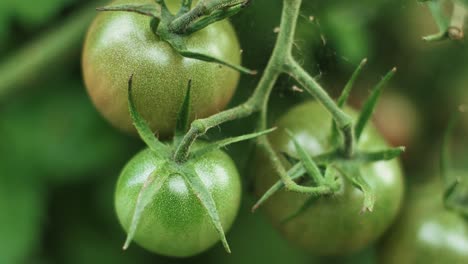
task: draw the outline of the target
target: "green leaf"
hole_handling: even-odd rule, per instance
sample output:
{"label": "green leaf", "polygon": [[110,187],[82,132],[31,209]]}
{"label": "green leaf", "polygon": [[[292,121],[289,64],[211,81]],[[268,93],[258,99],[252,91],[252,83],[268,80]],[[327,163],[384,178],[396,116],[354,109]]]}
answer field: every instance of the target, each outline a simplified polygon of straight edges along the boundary
{"label": "green leaf", "polygon": [[366,101],[356,123],[355,130],[356,140],[360,140],[359,139],[365,127],[373,113],[374,109],[376,105],[382,90],[385,84],[393,77],[396,72],[396,68],[391,69],[376,86],[370,96]]}
{"label": "green leaf", "polygon": [[128,4],[114,5],[97,8],[95,9],[98,11],[113,11],[113,12],[117,11],[132,12],[151,17],[153,18],[160,19],[161,15],[161,11],[160,6],[155,3],[153,4]]}
{"label": "green leaf", "polygon": [[128,230],[128,234],[123,249],[126,250],[129,246],[136,232],[143,213],[147,205],[151,203],[154,199],[158,192],[162,187],[171,174],[166,165],[166,162],[158,168],[153,171],[148,177],[145,181],[138,195],[135,207],[130,226]]}
{"label": "green leaf", "polygon": [[218,233],[224,247],[227,252],[231,253],[219,216],[217,210],[216,205],[211,194],[203,182],[198,176],[195,171],[194,167],[184,167],[184,171],[181,173],[189,187],[198,198],[202,205],[206,210],[215,228]]}
{"label": "green leaf", "polygon": [[361,213],[368,211],[372,213],[375,202],[375,194],[374,192],[367,182],[363,177],[358,163],[345,162],[337,164],[337,169],[356,187],[362,191],[364,196],[363,207]]}
{"label": "green leaf", "polygon": [[168,147],[159,141],[154,135],[146,121],[143,119],[137,111],[134,103],[132,91],[133,74],[128,81],[128,102],[130,115],[134,124],[134,125],[138,132],[141,138],[155,155],[160,158],[169,155],[169,151]]}
{"label": "green leaf", "polygon": [[184,100],[180,108],[177,118],[175,134],[174,142],[174,146],[178,146],[181,140],[184,136],[188,129],[190,124],[190,112],[191,104],[190,106],[191,98],[191,80],[188,81],[188,82],[186,94],[184,98]]}
{"label": "green leaf", "polygon": [[272,132],[276,130],[276,128],[273,128],[259,132],[244,135],[236,137],[227,138],[216,142],[211,143],[195,150],[193,152],[191,156],[192,158],[196,158],[202,156],[207,153],[218,149],[223,148],[229,145],[243,141],[249,140],[255,138],[265,135]]}

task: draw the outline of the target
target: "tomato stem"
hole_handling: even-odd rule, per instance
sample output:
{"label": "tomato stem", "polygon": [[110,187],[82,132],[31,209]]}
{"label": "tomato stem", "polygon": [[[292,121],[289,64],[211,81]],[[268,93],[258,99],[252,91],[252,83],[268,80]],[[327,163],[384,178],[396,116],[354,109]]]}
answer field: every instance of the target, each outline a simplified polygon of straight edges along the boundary
{"label": "tomato stem", "polygon": [[435,34],[423,37],[424,40],[429,41],[440,41],[448,39],[455,40],[459,40],[463,39],[464,35],[463,29],[466,17],[468,13],[464,3],[457,1],[453,1],[453,8],[452,15],[449,22],[449,20],[444,13],[443,9],[443,5],[442,1],[430,1],[426,0],[429,9],[438,27],[439,32]]}
{"label": "tomato stem", "polygon": [[463,4],[455,0],[454,4],[452,16],[448,30],[447,28],[448,37],[453,40],[459,40],[463,39],[464,35],[464,31],[463,31],[466,15],[467,17],[467,10]]}
{"label": "tomato stem", "polygon": [[[283,73],[289,74],[295,78],[331,112],[345,139],[345,152],[347,156],[351,156],[354,148],[354,136],[351,118],[339,108],[333,100],[315,80],[306,72],[302,68],[292,57],[295,30],[302,0],[284,0],[284,2],[279,32],[274,49],[266,68],[252,96],[244,103],[236,107],[224,111],[207,118],[196,120],[192,123],[191,127],[175,151],[174,158],[177,162],[183,162],[188,158],[191,146],[198,137],[205,134],[207,130],[226,122],[246,117],[256,112],[261,112],[259,130],[265,130],[267,126],[266,122],[267,118],[267,106],[271,92],[279,76]],[[306,192],[311,189],[309,187],[295,188],[299,186],[287,176],[286,170],[284,168],[280,170],[281,179],[285,181],[286,186],[296,190]],[[265,148],[271,148],[268,142],[264,142],[260,136],[260,141]],[[274,159],[279,159],[274,151],[270,151]]]}
{"label": "tomato stem", "polygon": [[[204,1],[199,1],[193,9],[187,11],[187,6],[191,3],[183,3],[178,15],[169,25],[169,29],[173,32],[181,34],[188,34],[197,30],[191,29],[192,24],[198,30],[210,24],[233,15],[240,11],[250,0],[206,0]],[[202,26],[196,24],[197,20],[207,15],[207,19],[202,20]]]}
{"label": "tomato stem", "polygon": [[352,127],[352,121],[351,117],[342,110],[316,81],[316,80],[309,75],[292,57],[290,57],[287,64],[285,64],[286,70],[288,74],[294,78],[313,96],[331,113],[338,127],[341,131],[343,135],[344,139],[344,152],[347,157],[352,157],[354,150],[354,135]]}

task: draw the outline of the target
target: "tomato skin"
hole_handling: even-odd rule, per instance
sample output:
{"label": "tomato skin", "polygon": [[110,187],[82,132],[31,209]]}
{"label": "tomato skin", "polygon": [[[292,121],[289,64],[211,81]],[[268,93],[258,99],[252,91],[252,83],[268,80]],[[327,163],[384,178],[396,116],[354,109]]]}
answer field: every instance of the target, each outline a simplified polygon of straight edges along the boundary
{"label": "tomato skin", "polygon": [[[134,73],[134,99],[138,110],[154,131],[164,138],[170,136],[174,130],[177,114],[186,92],[188,80],[192,78],[192,119],[209,116],[220,111],[227,105],[235,91],[239,78],[239,72],[218,64],[183,58],[167,43],[161,40],[151,30],[149,17],[127,12],[101,12],[97,16],[88,31],[84,46],[82,61],[84,79],[88,92],[100,113],[116,127],[127,132],[136,132],[132,124],[127,105],[127,86],[129,77]],[[207,54],[235,64],[240,64],[240,47],[234,30],[228,21],[221,21],[191,35],[187,41],[187,49]],[[179,4],[180,0],[167,1],[174,13]],[[153,0],[137,0],[130,3],[149,3]],[[116,4],[127,3],[129,0],[119,0],[111,3]]]}
{"label": "tomato skin", "polygon": [[[150,251],[167,256],[184,257],[195,255],[209,248],[219,241],[219,237],[206,211],[194,193],[189,188],[181,175],[171,175],[152,201],[144,211],[133,241]],[[228,231],[235,219],[240,205],[241,193],[241,185],[240,178],[234,163],[230,157],[219,149],[206,154],[194,161],[195,170],[213,197],[224,230]],[[122,172],[118,181],[115,196],[115,205],[118,218],[124,229],[128,231],[132,218],[139,192],[149,174],[163,162],[155,158],[149,149],[145,149],[128,162]]]}
{"label": "tomato skin", "polygon": [[461,216],[454,212],[446,209],[443,204],[442,184],[438,181],[433,179],[423,185],[415,187],[409,194],[403,213],[395,225],[388,233],[379,248],[379,256],[382,264],[386,264],[425,263],[423,264],[442,263],[461,264],[468,263],[468,221]]}
{"label": "tomato skin", "polygon": [[[363,203],[363,193],[351,185],[348,180],[343,180],[341,190],[333,196],[321,198],[300,215],[285,223],[280,223],[287,217],[298,211],[309,196],[283,190],[274,195],[263,207],[264,211],[270,219],[273,224],[282,234],[290,242],[316,255],[343,255],[355,252],[364,248],[381,236],[394,220],[399,210],[403,194],[403,182],[400,166],[397,160],[361,165],[363,176],[376,193],[376,202],[373,212],[360,213]],[[276,124],[278,128],[269,138],[275,150],[295,156],[295,149],[292,141],[285,131],[287,127],[310,155],[314,156],[331,150],[327,142],[331,126],[331,116],[323,107],[316,102],[307,102],[293,108],[280,118]],[[261,195],[279,179],[268,158],[261,151],[257,154],[254,164],[260,164],[254,169],[257,195]],[[367,127],[363,133],[358,148],[367,151],[383,149],[386,144],[373,127]]]}

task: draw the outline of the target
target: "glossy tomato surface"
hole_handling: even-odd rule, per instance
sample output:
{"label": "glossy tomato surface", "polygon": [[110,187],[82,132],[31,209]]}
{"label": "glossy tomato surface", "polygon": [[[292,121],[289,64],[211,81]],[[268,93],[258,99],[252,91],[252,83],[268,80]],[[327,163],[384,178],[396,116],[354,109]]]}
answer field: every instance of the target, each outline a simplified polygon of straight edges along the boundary
{"label": "glossy tomato surface", "polygon": [[[363,193],[342,176],[342,187],[337,193],[330,197],[323,197],[314,202],[304,211],[289,221],[284,220],[296,213],[310,197],[306,195],[283,190],[274,195],[264,206],[263,210],[269,217],[274,226],[292,243],[316,255],[344,255],[363,249],[382,235],[394,220],[399,210],[403,194],[403,183],[401,170],[398,160],[394,160],[360,165],[362,175],[376,194],[376,203],[372,212],[360,213],[363,205]],[[331,122],[331,116],[323,107],[316,102],[311,102],[304,103],[293,108],[282,116],[275,125],[278,129],[269,138],[274,148],[279,152],[285,152],[292,156],[297,157],[293,142],[285,131],[286,127],[291,131],[299,142],[312,157],[332,150],[329,141]],[[261,195],[279,179],[269,160],[259,149],[254,162],[254,172],[257,195]],[[368,126],[365,130],[358,145],[359,150],[383,150],[387,145],[372,126]]]}
{"label": "glossy tomato surface", "polygon": [[[238,83],[239,73],[219,64],[184,58],[177,53],[168,43],[163,41],[151,30],[149,17],[129,12],[100,12],[88,30],[82,57],[83,75],[88,92],[100,113],[116,127],[128,132],[135,132],[128,112],[127,101],[127,85],[129,77],[134,73],[134,98],[137,109],[149,123],[153,131],[164,137],[170,136],[173,132],[178,111],[185,95],[188,81],[192,79],[191,114],[192,119],[209,116],[222,110],[229,102]],[[234,30],[229,22],[225,20],[211,25],[187,38],[187,49],[202,53],[236,64],[240,64],[240,47]],[[134,1],[118,0],[110,4],[137,3],[152,3],[154,0],[138,0]],[[165,0],[174,13],[180,5],[179,0]]]}
{"label": "glossy tomato surface", "polygon": [[459,264],[468,263],[468,221],[460,215],[452,211],[446,209],[443,204],[442,183],[435,179],[431,179],[430,181],[420,186],[414,187],[410,192],[402,215],[397,222],[395,226],[390,229],[388,235],[382,243],[380,249],[380,262],[386,264],[420,264],[427,264],[444,263]]}
{"label": "glossy tomato surface", "polygon": [[[195,255],[206,250],[219,241],[219,237],[205,209],[200,202],[199,198],[192,192],[182,176],[175,174],[169,177],[144,211],[138,226],[134,241],[146,249],[159,254],[177,257],[186,257]],[[197,159],[192,161],[196,172],[214,199],[223,229],[227,231],[231,226],[237,214],[241,197],[241,185],[239,176],[235,165],[229,156],[220,150],[216,150],[206,154]],[[123,170],[118,181],[115,196],[115,205],[119,220],[124,229],[128,232],[139,193],[148,176],[161,165],[162,160],[157,160],[147,148],[139,153],[129,161]]]}

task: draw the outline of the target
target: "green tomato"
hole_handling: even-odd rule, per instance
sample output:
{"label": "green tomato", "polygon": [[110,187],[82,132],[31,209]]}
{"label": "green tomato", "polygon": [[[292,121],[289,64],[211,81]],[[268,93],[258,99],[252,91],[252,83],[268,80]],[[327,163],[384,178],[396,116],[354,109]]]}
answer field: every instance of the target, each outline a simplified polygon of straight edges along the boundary
{"label": "green tomato", "polygon": [[[235,91],[239,78],[239,72],[219,64],[184,58],[175,51],[167,42],[163,41],[151,30],[149,17],[127,12],[102,12],[95,19],[90,27],[85,41],[82,59],[83,73],[88,92],[100,113],[116,127],[128,132],[135,132],[128,110],[127,97],[128,78],[134,73],[134,98],[136,106],[143,117],[149,124],[153,131],[164,137],[171,136],[175,127],[177,114],[186,92],[188,79],[192,80],[191,119],[209,116],[220,111],[227,105]],[[228,21],[224,20],[213,24],[189,36],[187,40],[187,49],[210,55],[234,64],[241,64],[241,50],[234,29]],[[174,13],[180,5],[180,0],[165,0]],[[150,3],[154,0],[137,0],[130,3]],[[117,0],[111,4],[120,4],[130,2],[125,0]]]}
{"label": "green tomato", "polygon": [[[179,175],[171,175],[167,180],[151,202],[144,210],[135,235],[134,241],[146,249],[156,253],[169,256],[182,257],[193,256],[206,250],[219,241],[219,237],[206,211],[195,194],[190,190],[183,177]],[[235,165],[230,157],[219,149],[208,153],[192,161],[196,172],[211,194],[215,202],[222,226],[226,232],[231,226],[240,207],[241,189],[241,182]],[[128,231],[132,218],[138,196],[147,176],[155,170],[164,161],[154,157],[150,150],[145,149],[130,160],[123,170],[117,184],[115,199],[116,210],[120,222],[124,229]]]}
{"label": "green tomato", "polygon": [[401,264],[410,263],[415,264],[422,263],[427,264],[444,263],[459,264],[468,263],[468,221],[460,215],[452,211],[446,209],[443,204],[442,184],[432,179],[427,183],[421,186],[418,186],[409,192],[409,198],[402,215],[395,225],[390,231],[380,247],[380,255],[381,263],[386,264]]}
{"label": "green tomato", "polygon": [[[363,176],[373,190],[376,196],[376,202],[372,212],[360,213],[363,205],[363,193],[340,175],[343,184],[340,190],[332,196],[320,198],[299,215],[285,222],[283,221],[298,211],[308,199],[307,195],[282,190],[269,199],[263,208],[273,224],[283,235],[290,242],[314,254],[325,256],[349,254],[361,250],[373,242],[383,234],[394,220],[399,210],[403,193],[403,180],[400,166],[398,160],[393,160],[360,165]],[[292,131],[298,141],[312,157],[332,150],[329,141],[332,121],[329,113],[317,102],[307,102],[293,108],[281,117],[276,124],[279,129],[270,135],[269,139],[275,150],[279,152],[285,152],[292,156],[297,157],[293,142],[286,132],[286,128]],[[261,195],[276,182],[279,178],[269,158],[259,150],[256,156],[254,172],[255,177],[256,193]],[[369,151],[381,150],[388,146],[372,126],[368,126],[365,130],[358,145],[358,149]]]}

